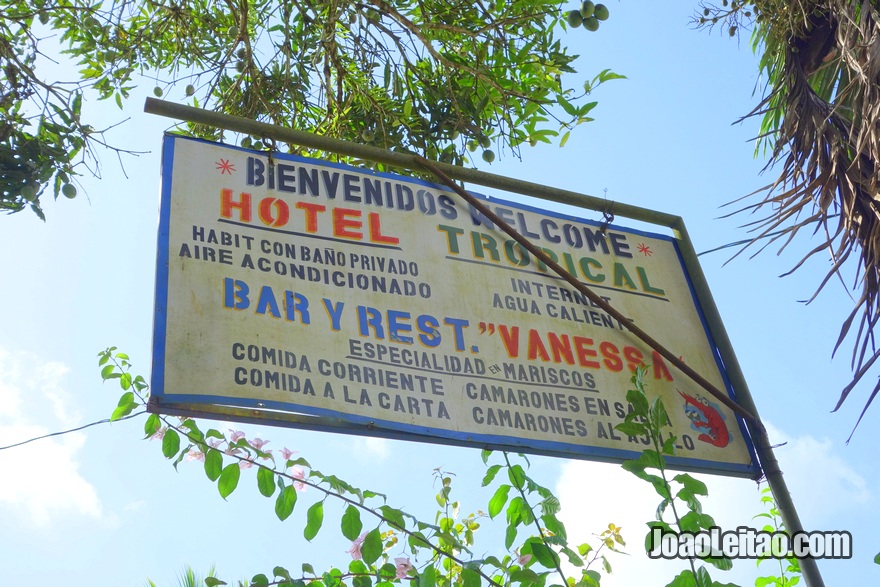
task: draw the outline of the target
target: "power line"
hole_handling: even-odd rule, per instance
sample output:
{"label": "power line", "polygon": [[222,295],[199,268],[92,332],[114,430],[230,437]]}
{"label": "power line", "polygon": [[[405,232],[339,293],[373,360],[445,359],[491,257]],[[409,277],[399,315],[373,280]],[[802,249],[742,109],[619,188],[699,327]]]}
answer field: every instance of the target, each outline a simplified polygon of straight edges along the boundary
{"label": "power line", "polygon": [[[63,431],[56,432],[33,438],[7,446],[0,447],[0,450],[8,449],[20,446],[38,440],[70,433],[82,430],[86,428],[100,424],[110,423],[111,419],[105,419],[94,422],[75,428]],[[113,422],[117,422],[136,417],[147,412],[145,411],[140,411],[112,421]]]}

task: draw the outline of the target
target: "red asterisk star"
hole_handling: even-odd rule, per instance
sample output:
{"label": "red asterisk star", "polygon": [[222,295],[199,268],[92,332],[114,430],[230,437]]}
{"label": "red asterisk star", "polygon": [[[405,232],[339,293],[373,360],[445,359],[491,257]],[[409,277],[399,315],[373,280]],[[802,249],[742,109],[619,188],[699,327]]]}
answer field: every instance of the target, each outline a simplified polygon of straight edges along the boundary
{"label": "red asterisk star", "polygon": [[638,247],[638,251],[642,253],[643,255],[647,256],[651,256],[653,253],[647,245],[643,243],[639,243]]}
{"label": "red asterisk star", "polygon": [[231,175],[235,169],[234,164],[231,164],[229,160],[224,159],[220,159],[220,161],[216,163],[216,169],[221,170],[221,175],[227,173]]}

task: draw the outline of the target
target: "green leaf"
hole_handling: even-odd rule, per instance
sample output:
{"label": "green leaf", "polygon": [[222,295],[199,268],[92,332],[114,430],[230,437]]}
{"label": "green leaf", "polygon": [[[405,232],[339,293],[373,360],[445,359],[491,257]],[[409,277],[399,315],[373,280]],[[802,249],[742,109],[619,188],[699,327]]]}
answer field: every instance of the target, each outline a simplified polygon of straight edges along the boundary
{"label": "green leaf", "polygon": [[652,417],[658,426],[662,427],[667,425],[668,418],[666,410],[661,397],[658,396],[652,401],[651,412]]}
{"label": "green leaf", "polygon": [[206,587],[214,587],[220,585],[227,585],[227,583],[221,580],[214,577],[206,577],[204,580]]}
{"label": "green leaf", "polygon": [[320,501],[313,504],[307,511],[307,523],[303,533],[306,540],[311,541],[318,533],[323,523],[323,502]]}
{"label": "green leaf", "polygon": [[674,578],[666,587],[696,587],[697,583],[691,570],[685,570]]}
{"label": "green leaf", "polygon": [[492,452],[491,450],[487,450],[485,449],[481,451],[481,458],[484,464],[487,464],[488,459]]}
{"label": "green leaf", "polygon": [[162,444],[162,451],[164,456],[169,459],[174,457],[180,449],[180,438],[177,432],[172,429],[168,429],[165,433]]}
{"label": "green leaf", "polygon": [[292,513],[297,499],[297,494],[293,486],[286,486],[281,488],[278,497],[276,498],[275,509],[276,516],[282,521],[286,520]]}
{"label": "green leaf", "polygon": [[628,436],[644,436],[647,432],[647,426],[642,423],[632,421],[630,422],[621,422],[614,426],[616,430]]}
{"label": "green leaf", "polygon": [[313,567],[310,563],[303,563],[302,566],[302,570],[303,574],[307,573],[312,575],[316,575],[315,571]]}
{"label": "green leaf", "polygon": [[680,483],[692,494],[699,495],[708,496],[708,491],[707,486],[703,482],[692,477],[691,475],[682,473],[677,475],[672,479]]}
{"label": "green leaf", "polygon": [[205,454],[204,468],[207,476],[212,482],[217,480],[220,476],[223,465],[223,457],[221,452],[210,447]]}
{"label": "green leaf", "polygon": [[712,587],[712,581],[707,568],[704,566],[702,566],[697,569],[696,577],[696,585],[699,587]]}
{"label": "green leaf", "polygon": [[482,486],[484,487],[490,484],[494,479],[497,473],[501,468],[501,464],[497,464],[492,466],[488,469],[486,474],[483,479]]}
{"label": "green leaf", "polygon": [[488,513],[491,519],[493,518],[502,511],[508,499],[508,494],[511,488],[510,484],[500,485],[490,500],[488,506]]}
{"label": "green leaf", "polygon": [[880,565],[880,553],[878,553],[874,558],[874,563]]}
{"label": "green leaf", "polygon": [[733,562],[730,558],[723,556],[718,557],[714,556],[708,556],[701,559],[710,564],[714,566],[720,570],[726,571],[732,569],[733,565]]}
{"label": "green leaf", "polygon": [[563,540],[566,540],[567,534],[565,527],[561,521],[554,515],[549,515],[549,514],[541,517],[544,527],[555,535]]}
{"label": "green leaf", "polygon": [[103,380],[109,379],[115,368],[115,365],[111,364],[107,364],[109,365],[104,366],[101,372],[101,376]]}
{"label": "green leaf", "polygon": [[222,469],[218,482],[218,490],[221,496],[225,499],[236,489],[240,476],[241,470],[239,464],[236,462],[228,465]]}
{"label": "green leaf", "polygon": [[510,550],[516,538],[517,534],[517,524],[509,524],[506,531],[505,538],[505,547]]}
{"label": "green leaf", "polygon": [[274,494],[275,488],[275,475],[273,470],[263,467],[259,467],[257,473],[257,478],[258,488],[261,494],[266,497],[270,497]]}
{"label": "green leaf", "polygon": [[258,574],[253,576],[250,582],[252,586],[256,586],[267,585],[269,584],[269,579],[263,574]]}
{"label": "green leaf", "polygon": [[161,420],[157,414],[150,414],[147,418],[144,425],[145,438],[149,438],[158,431],[161,426]]}
{"label": "green leaf", "polygon": [[381,581],[389,581],[394,580],[396,576],[397,570],[395,565],[391,563],[386,563],[380,567],[377,572],[378,578]]}
{"label": "green leaf", "polygon": [[388,521],[391,526],[395,528],[402,529],[406,528],[406,524],[401,510],[384,505],[379,508],[382,514]]}
{"label": "green leaf", "polygon": [[577,110],[571,103],[561,96],[558,96],[557,99],[558,103],[562,106],[565,112],[571,116],[576,116],[578,112]]}
{"label": "green leaf", "polygon": [[138,405],[133,402],[127,404],[118,406],[114,410],[110,417],[110,421],[118,421],[119,419],[129,415]]}
{"label": "green leaf", "polygon": [[632,389],[634,390],[628,390],[626,396],[626,400],[634,406],[634,415],[646,417],[649,415],[649,406],[648,401],[644,393],[639,390]]}
{"label": "green leaf", "polygon": [[341,528],[343,536],[350,540],[355,541],[360,534],[363,526],[360,518],[360,514],[357,508],[353,505],[349,505],[344,512],[341,521]]}
{"label": "green leaf", "polygon": [[382,541],[380,532],[378,528],[375,528],[367,534],[361,546],[361,552],[363,560],[366,564],[371,565],[377,560],[382,553],[383,549]]}
{"label": "green leaf", "polygon": [[418,576],[418,587],[435,587],[435,569],[432,565],[428,565]]}
{"label": "green leaf", "polygon": [[273,577],[280,577],[283,579],[290,581],[291,577],[288,570],[283,567],[277,566],[273,569]]}
{"label": "green leaf", "polygon": [[562,553],[564,553],[568,559],[570,564],[579,567],[584,566],[585,562],[578,554],[570,548],[566,546],[562,546],[561,549]]}
{"label": "green leaf", "polygon": [[531,544],[532,553],[540,564],[549,569],[556,569],[560,561],[558,554],[542,542],[535,540]]}
{"label": "green leaf", "polygon": [[526,481],[526,475],[524,471],[520,465],[514,465],[508,469],[508,476],[513,486],[521,490],[524,486]]}
{"label": "green leaf", "polygon": [[480,575],[474,570],[470,568],[466,567],[462,569],[461,575],[463,587],[480,587],[481,582],[480,579]]}

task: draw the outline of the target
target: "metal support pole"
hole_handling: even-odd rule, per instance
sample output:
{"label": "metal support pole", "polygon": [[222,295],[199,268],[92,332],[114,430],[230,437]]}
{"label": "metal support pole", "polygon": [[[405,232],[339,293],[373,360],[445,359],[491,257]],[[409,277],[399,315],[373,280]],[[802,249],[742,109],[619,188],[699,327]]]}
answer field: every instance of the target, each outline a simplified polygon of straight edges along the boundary
{"label": "metal support pole", "polygon": [[[726,331],[691,242],[683,221],[679,219],[672,227],[679,244],[681,254],[689,273],[694,288],[720,353],[726,371],[736,393],[736,401],[753,414],[758,414],[756,407]],[[791,534],[804,530],[763,424],[746,420],[746,425],[749,431],[763,472],[777,505],[787,532]],[[815,559],[807,558],[799,560],[802,575],[808,587],[825,587]]]}
{"label": "metal support pole", "polygon": [[[751,395],[681,217],[614,201],[613,210],[615,215],[666,227],[672,229],[702,309],[735,392],[736,403],[746,415],[744,420],[752,438],[761,468],[771,489],[787,531],[791,533],[804,531]],[[413,169],[420,165],[418,156],[381,149],[276,126],[247,119],[147,97],[144,110],[148,113],[234,131],[339,154],[383,163],[403,169]],[[600,211],[608,209],[608,202],[600,198],[457,166],[431,161],[430,166],[453,179],[569,205]],[[825,587],[815,559],[800,559],[800,566],[807,587]]]}

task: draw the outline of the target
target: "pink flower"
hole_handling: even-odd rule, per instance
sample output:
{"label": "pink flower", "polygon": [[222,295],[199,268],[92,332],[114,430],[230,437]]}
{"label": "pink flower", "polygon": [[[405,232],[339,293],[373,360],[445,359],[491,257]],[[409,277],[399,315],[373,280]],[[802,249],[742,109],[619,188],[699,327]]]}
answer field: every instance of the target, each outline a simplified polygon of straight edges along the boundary
{"label": "pink flower", "polygon": [[518,564],[521,566],[526,566],[532,558],[533,554],[520,554],[517,559]]}
{"label": "pink flower", "polygon": [[245,460],[241,460],[240,462],[239,460],[239,466],[241,470],[248,469],[252,467],[253,463],[249,461]]}
{"label": "pink flower", "polygon": [[167,429],[168,428],[163,426],[157,430],[156,431],[150,438],[150,440],[159,440],[163,439]]}
{"label": "pink flower", "polygon": [[305,478],[305,472],[303,468],[297,465],[291,469],[291,476],[296,479],[298,479],[301,481],[295,481],[294,486],[295,490],[299,492],[304,492],[307,488],[306,484],[302,482]]}
{"label": "pink flower", "polygon": [[267,440],[263,440],[259,438],[255,438],[248,442],[252,447],[258,451],[262,451],[262,447],[271,442]]}
{"label": "pink flower", "polygon": [[219,439],[213,438],[209,438],[207,442],[210,447],[213,448],[218,448],[219,446],[223,441]]}
{"label": "pink flower", "polygon": [[265,453],[266,456],[260,457],[264,460],[268,460],[273,457],[272,456],[273,452],[270,448],[269,450],[261,451],[261,452]]}
{"label": "pink flower", "polygon": [[353,560],[362,560],[361,548],[367,533],[363,533],[353,542],[350,548],[347,552],[352,556]]}
{"label": "pink flower", "polygon": [[187,461],[197,460],[203,462],[204,462],[206,456],[202,452],[197,449],[193,449],[188,450],[186,457]]}
{"label": "pink flower", "polygon": [[240,431],[236,431],[229,428],[230,436],[229,442],[234,443],[241,439],[245,437],[245,433]]}
{"label": "pink flower", "polygon": [[298,452],[299,451],[292,451],[285,447],[281,449],[281,454],[282,458],[286,461],[290,460],[292,455]]}
{"label": "pink flower", "polygon": [[242,450],[238,448],[234,447],[227,447],[224,453],[233,456],[238,454],[242,452]]}
{"label": "pink flower", "polygon": [[394,559],[396,568],[396,579],[404,579],[413,568],[408,557],[403,557]]}

